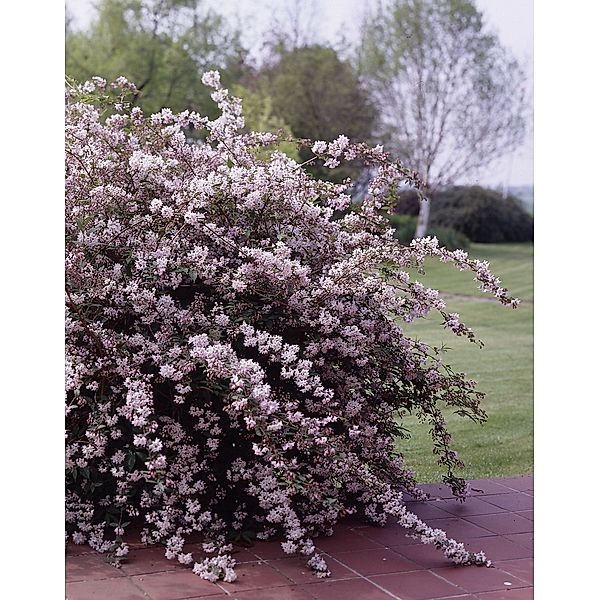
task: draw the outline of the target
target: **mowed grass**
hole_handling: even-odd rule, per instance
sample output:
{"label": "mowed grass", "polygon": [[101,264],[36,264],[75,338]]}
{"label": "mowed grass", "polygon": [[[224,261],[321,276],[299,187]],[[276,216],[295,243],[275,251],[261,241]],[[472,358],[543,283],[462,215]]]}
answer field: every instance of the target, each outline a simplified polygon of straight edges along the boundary
{"label": "mowed grass", "polygon": [[[406,327],[406,331],[431,344],[439,345],[443,342],[450,350],[445,354],[444,361],[479,382],[479,389],[487,394],[482,404],[490,419],[482,426],[457,416],[450,410],[444,410],[454,441],[453,447],[458,451],[466,466],[459,474],[468,479],[531,474],[533,467],[533,244],[473,244],[468,255],[489,261],[492,272],[499,277],[512,294],[524,302],[516,309],[503,306],[478,290],[477,284],[469,273],[458,271],[449,264],[431,261],[426,264],[426,275],[412,274],[424,284],[446,294],[448,312],[458,312],[463,320],[485,344],[483,349],[442,329],[439,314]],[[411,440],[399,440],[399,449],[416,472],[419,482],[439,482],[444,472],[436,463],[427,427],[411,417],[403,422],[413,433]]]}

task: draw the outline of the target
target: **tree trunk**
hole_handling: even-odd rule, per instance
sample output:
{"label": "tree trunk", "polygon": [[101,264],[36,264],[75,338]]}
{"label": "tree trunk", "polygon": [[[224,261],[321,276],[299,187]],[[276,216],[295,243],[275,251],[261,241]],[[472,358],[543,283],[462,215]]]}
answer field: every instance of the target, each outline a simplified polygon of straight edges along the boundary
{"label": "tree trunk", "polygon": [[420,238],[425,236],[427,232],[428,227],[430,210],[431,204],[431,199],[421,200],[416,230],[415,234],[415,238]]}

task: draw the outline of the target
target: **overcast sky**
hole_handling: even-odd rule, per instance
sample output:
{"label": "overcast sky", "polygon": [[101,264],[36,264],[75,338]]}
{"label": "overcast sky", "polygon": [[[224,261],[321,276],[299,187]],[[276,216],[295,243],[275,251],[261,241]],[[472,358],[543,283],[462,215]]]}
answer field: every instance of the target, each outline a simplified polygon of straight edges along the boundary
{"label": "overcast sky", "polygon": [[[528,77],[531,97],[533,92],[533,0],[474,0],[485,16],[488,26],[496,31],[500,39],[525,66]],[[360,22],[366,10],[376,5],[376,0],[303,0],[308,12],[313,5],[319,16],[312,24],[318,40],[338,41],[342,33],[350,43],[357,40]],[[207,4],[239,26],[242,32],[246,32],[244,42],[249,47],[257,49],[261,35],[272,23],[273,15],[284,10],[289,0],[205,0]],[[485,173],[481,173],[477,180],[465,181],[459,183],[479,183],[492,186],[501,185],[527,185],[533,183],[533,126],[531,122],[524,144],[512,154],[492,164]],[[87,27],[94,13],[93,8],[94,0],[66,0],[66,4],[78,27]]]}

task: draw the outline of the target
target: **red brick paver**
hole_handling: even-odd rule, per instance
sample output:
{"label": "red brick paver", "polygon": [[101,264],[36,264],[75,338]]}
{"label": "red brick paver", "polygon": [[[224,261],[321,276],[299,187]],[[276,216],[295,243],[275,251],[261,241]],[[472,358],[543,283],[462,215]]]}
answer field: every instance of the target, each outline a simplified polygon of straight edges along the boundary
{"label": "red brick paver", "polygon": [[[437,550],[405,536],[401,527],[392,523],[384,527],[371,527],[353,519],[337,526],[333,537],[316,539],[316,545],[323,554],[331,571],[331,578],[319,579],[307,568],[303,559],[285,555],[278,542],[259,542],[250,548],[238,548],[236,553],[238,581],[231,583],[211,584],[192,574],[191,570],[165,558],[162,549],[135,544],[130,551],[129,560],[118,570],[104,563],[101,556],[83,546],[67,545],[66,592],[68,600],[216,600],[220,599],[241,600],[527,600],[533,599],[533,477],[513,477],[501,479],[471,481],[473,494],[464,504],[457,503],[446,486],[437,484],[423,486],[433,497],[427,502],[408,501],[409,508],[432,526],[441,527],[473,551],[484,550],[494,564],[492,568],[455,566]],[[197,552],[200,547],[191,543],[188,551]]]}

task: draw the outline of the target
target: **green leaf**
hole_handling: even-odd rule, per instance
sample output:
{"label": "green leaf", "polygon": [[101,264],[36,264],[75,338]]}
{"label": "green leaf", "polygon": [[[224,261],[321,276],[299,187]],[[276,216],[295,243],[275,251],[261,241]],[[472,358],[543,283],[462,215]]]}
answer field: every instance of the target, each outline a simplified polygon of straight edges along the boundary
{"label": "green leaf", "polygon": [[132,470],[135,464],[136,458],[136,457],[134,453],[129,453],[127,459],[127,465],[129,470]]}

